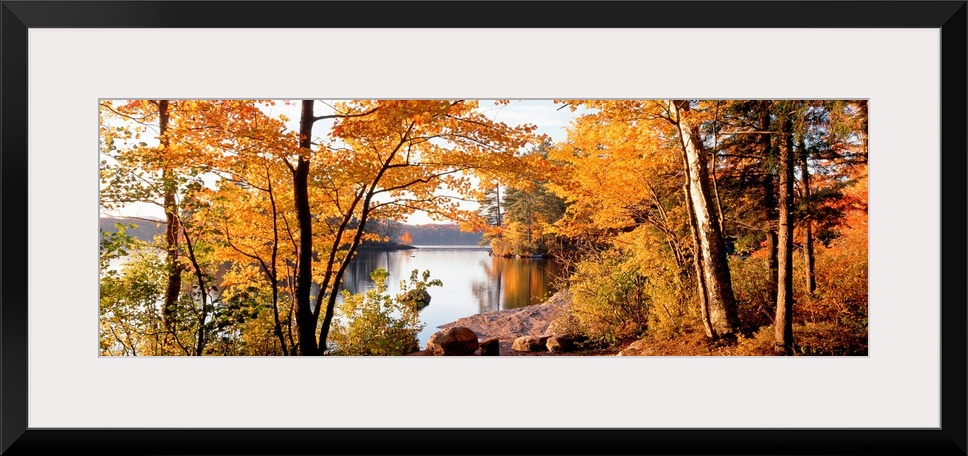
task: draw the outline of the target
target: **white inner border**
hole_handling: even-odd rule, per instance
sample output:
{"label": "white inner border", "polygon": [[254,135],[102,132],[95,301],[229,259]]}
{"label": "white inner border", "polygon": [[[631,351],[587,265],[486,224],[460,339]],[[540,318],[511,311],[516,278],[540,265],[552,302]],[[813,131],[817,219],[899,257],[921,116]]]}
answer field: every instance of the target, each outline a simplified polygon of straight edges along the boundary
{"label": "white inner border", "polygon": [[[940,29],[375,29],[29,29],[28,270],[28,426],[33,428],[216,427],[302,428],[413,427],[745,428],[940,427]],[[452,98],[870,98],[870,356],[858,358],[651,358],[595,357],[435,358],[431,357],[287,359],[279,358],[98,358],[97,353],[97,100],[129,98]]]}

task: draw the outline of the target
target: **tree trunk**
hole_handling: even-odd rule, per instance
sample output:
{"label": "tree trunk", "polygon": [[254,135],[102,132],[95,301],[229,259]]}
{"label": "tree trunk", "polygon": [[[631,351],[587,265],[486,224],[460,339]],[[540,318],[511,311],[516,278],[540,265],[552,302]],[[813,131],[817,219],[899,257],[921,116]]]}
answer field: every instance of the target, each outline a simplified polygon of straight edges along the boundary
{"label": "tree trunk", "polygon": [[718,114],[720,101],[717,99],[713,130],[713,145],[712,156],[709,165],[709,173],[711,177],[711,181],[713,190],[713,199],[715,204],[713,206],[720,231],[725,238],[724,217],[720,195],[718,188],[718,184],[716,172],[716,168],[718,157]]}
{"label": "tree trunk", "polygon": [[811,196],[807,152],[805,146],[801,143],[800,165],[801,171],[801,180],[803,188],[803,206],[806,213],[803,219],[804,239],[803,250],[804,256],[805,278],[805,283],[808,294],[812,295],[816,288],[813,245],[812,226],[812,214],[810,197]]}
{"label": "tree trunk", "polygon": [[698,132],[698,127],[690,122],[685,115],[689,109],[687,101],[669,100],[667,104],[670,112],[678,127],[686,158],[688,190],[699,241],[697,252],[701,255],[702,273],[708,305],[710,325],[713,339],[733,338],[739,324],[723,237],[716,219],[711,196],[708,171],[707,156]]}
{"label": "tree trunk", "polygon": [[[695,247],[694,258],[694,269],[700,306],[700,314],[706,335],[710,338],[715,338],[715,333],[711,325],[709,317],[709,298],[703,272],[703,256],[699,247],[700,243],[695,216],[691,201],[688,180],[683,188],[686,198],[687,210],[690,220],[690,230]],[[688,164],[683,156],[686,169],[688,169]]]}
{"label": "tree trunk", "polygon": [[299,155],[297,165],[293,170],[293,190],[299,236],[298,268],[296,275],[296,316],[299,351],[300,355],[321,355],[316,344],[316,326],[317,320],[310,306],[310,297],[312,281],[312,217],[308,194],[308,178],[310,165],[311,133],[313,122],[313,100],[303,100],[301,109]]}
{"label": "tree trunk", "polygon": [[500,183],[498,183],[496,189],[496,194],[497,216],[497,227],[503,227],[503,221],[502,216],[500,187]]}
{"label": "tree trunk", "polygon": [[[382,179],[399,150],[406,142],[410,141],[411,135],[416,124],[412,123],[382,164],[380,169],[370,183],[364,193],[359,193],[346,217],[350,217],[355,206],[360,197],[363,196],[360,218],[352,241],[333,279],[332,283],[328,285],[329,294],[319,338],[319,354],[326,352],[328,335],[335,312],[335,305],[339,288],[346,269],[353,257],[358,247],[362,241],[362,237],[365,232],[365,227],[370,215],[372,200]],[[332,268],[332,256],[328,267]],[[327,290],[321,289],[318,293],[325,293]],[[344,218],[344,224],[348,222],[348,218]],[[376,111],[372,110],[365,115]]]}
{"label": "tree trunk", "polygon": [[337,291],[341,283],[347,267],[362,240],[362,236],[365,231],[365,225],[369,216],[370,206],[370,202],[372,195],[372,190],[366,197],[364,201],[358,227],[346,255],[337,271],[330,287],[331,291],[328,297],[327,303],[322,325],[320,329],[319,343],[320,351],[323,352],[326,348],[328,336],[335,311],[336,300],[338,295]]}
{"label": "tree trunk", "polygon": [[201,307],[199,313],[196,345],[194,355],[197,356],[202,356],[206,343],[205,333],[208,310],[208,290],[204,280],[204,275],[195,255],[193,244],[184,225],[182,228],[188,253],[188,257],[195,272],[200,293]]}
{"label": "tree trunk", "polygon": [[[779,271],[777,283],[777,303],[775,323],[775,350],[777,354],[789,355],[793,353],[792,315],[793,297],[792,263],[793,243],[793,231],[794,225],[791,212],[793,200],[793,166],[791,128],[791,121],[785,112],[779,140],[779,208],[778,255]],[[790,108],[783,107],[784,111]]]}
{"label": "tree trunk", "polygon": [[267,166],[266,174],[268,194],[272,213],[273,233],[273,239],[272,250],[270,260],[270,268],[266,271],[269,277],[271,283],[274,332],[280,342],[280,346],[284,356],[288,356],[289,354],[285,339],[283,335],[278,309],[278,303],[279,287],[277,263],[279,238],[278,229],[278,214],[272,184],[272,178]]}
{"label": "tree trunk", "polygon": [[[167,332],[174,336],[176,308],[181,286],[181,266],[179,262],[179,223],[176,196],[177,184],[171,170],[166,166],[162,170],[163,202],[166,219],[166,262],[168,275],[164,300],[162,308],[163,323]],[[166,135],[169,121],[169,100],[159,100],[158,104],[159,114],[159,132],[161,146],[166,154],[170,142]]]}
{"label": "tree trunk", "polygon": [[[777,190],[773,163],[774,151],[771,145],[772,140],[770,134],[762,134],[759,139],[761,151],[764,163],[770,164],[768,168],[764,170],[764,177],[762,181],[763,203],[766,215],[766,224],[764,228],[767,242],[767,258],[769,274],[767,284],[769,296],[773,297],[777,295],[777,284],[778,270],[777,247],[778,242],[777,235],[778,215],[776,194]],[[770,101],[764,101],[761,105],[759,116],[759,130],[767,133],[770,129]]]}

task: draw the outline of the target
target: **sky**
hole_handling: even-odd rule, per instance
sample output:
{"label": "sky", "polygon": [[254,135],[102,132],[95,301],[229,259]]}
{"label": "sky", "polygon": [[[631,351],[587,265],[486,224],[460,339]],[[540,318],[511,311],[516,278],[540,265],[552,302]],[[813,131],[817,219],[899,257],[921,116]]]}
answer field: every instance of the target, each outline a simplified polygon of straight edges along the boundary
{"label": "sky", "polygon": [[[480,111],[497,122],[503,122],[509,125],[534,124],[537,128],[537,132],[549,135],[554,142],[563,141],[567,136],[566,129],[573,118],[581,113],[572,111],[568,108],[549,100],[514,100],[506,105],[496,105],[492,100],[480,100]],[[119,211],[108,212],[102,211],[102,216],[117,216],[162,219],[165,215],[158,205],[139,203]],[[284,114],[289,118],[288,127],[298,131],[299,103],[288,105],[278,103],[271,108],[271,114]],[[427,214],[420,212],[410,215],[405,222],[410,224],[445,223],[431,219]],[[314,127],[314,135],[323,136],[329,125],[318,121]],[[325,114],[325,105],[316,103],[316,115]],[[467,202],[466,207],[471,210],[475,205]]]}

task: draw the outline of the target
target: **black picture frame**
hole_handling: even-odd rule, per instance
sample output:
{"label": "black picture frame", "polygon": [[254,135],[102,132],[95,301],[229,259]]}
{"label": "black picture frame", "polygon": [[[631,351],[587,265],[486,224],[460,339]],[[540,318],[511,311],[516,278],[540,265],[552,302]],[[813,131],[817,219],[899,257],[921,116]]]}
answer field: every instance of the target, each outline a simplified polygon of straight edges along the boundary
{"label": "black picture frame", "polygon": [[[771,1],[562,2],[527,5],[523,2],[385,2],[243,1],[155,1],[133,2],[97,1],[2,1],[2,78],[0,82],[0,160],[2,172],[2,267],[0,356],[0,453],[7,455],[36,454],[97,454],[106,455],[169,454],[748,454],[798,454],[917,455],[966,454],[966,180],[966,21],[967,1]],[[39,429],[27,427],[27,242],[27,32],[29,28],[140,27],[399,27],[403,17],[407,27],[567,27],[720,27],[787,28],[792,27],[941,28],[942,172],[941,327],[941,427],[937,429],[337,429]]]}

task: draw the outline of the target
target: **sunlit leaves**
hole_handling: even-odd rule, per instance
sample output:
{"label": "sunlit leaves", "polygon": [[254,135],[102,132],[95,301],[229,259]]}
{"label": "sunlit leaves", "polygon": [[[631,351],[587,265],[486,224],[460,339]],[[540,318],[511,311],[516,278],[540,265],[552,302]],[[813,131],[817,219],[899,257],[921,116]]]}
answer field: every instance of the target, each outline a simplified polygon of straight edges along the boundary
{"label": "sunlit leaves", "polygon": [[[337,271],[346,266],[359,242],[378,236],[364,231],[364,224],[371,219],[401,220],[419,209],[439,218],[466,221],[471,217],[461,204],[477,191],[474,175],[485,178],[542,172],[538,166],[520,153],[539,139],[532,126],[512,126],[492,121],[479,111],[476,100],[348,100],[329,104],[313,102],[323,111],[310,121],[319,123],[308,148],[301,146],[299,133],[292,130],[289,117],[276,111],[272,100],[128,100],[102,102],[100,179],[102,208],[109,211],[137,202],[163,206],[179,226],[167,248],[177,253],[177,273],[185,276],[179,318],[186,333],[173,334],[170,342],[190,353],[194,331],[199,348],[229,355],[255,343],[263,351],[283,350],[293,345],[294,284],[300,260],[300,238],[311,232],[311,281],[315,286],[314,304],[335,295],[340,286]],[[294,201],[297,190],[294,177],[297,165],[307,167],[311,230],[301,230]],[[242,302],[262,310],[241,312]],[[162,111],[168,113],[166,128],[161,134]],[[262,331],[261,335],[240,336],[240,331]]]}

